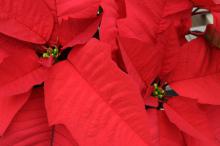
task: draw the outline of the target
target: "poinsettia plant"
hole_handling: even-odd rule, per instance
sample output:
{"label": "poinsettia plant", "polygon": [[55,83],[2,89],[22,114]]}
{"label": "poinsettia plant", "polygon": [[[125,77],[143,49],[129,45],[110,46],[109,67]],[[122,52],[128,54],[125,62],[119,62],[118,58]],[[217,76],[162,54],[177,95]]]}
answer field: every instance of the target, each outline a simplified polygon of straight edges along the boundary
{"label": "poinsettia plant", "polygon": [[[148,121],[145,114],[144,108],[144,104],[134,82],[122,71],[116,65],[111,58],[110,46],[95,39],[91,39],[98,29],[102,15],[97,15],[100,5],[99,1],[88,0],[76,2],[70,1],[42,1],[33,2],[29,1],[1,1],[1,24],[3,24],[1,28],[1,62],[0,66],[1,74],[1,83],[0,130],[0,145],[90,145],[133,145],[137,144],[142,145],[147,145],[150,141],[150,136],[147,123]],[[132,141],[122,141],[128,138]],[[135,118],[136,122],[130,120]],[[114,135],[110,134],[114,131]]]}
{"label": "poinsettia plant", "polygon": [[[214,145],[219,145],[218,129],[215,123],[219,121],[219,117],[211,117],[206,115],[208,110],[210,115],[212,107],[214,114],[219,107],[219,95],[215,93],[219,90],[219,56],[218,43],[219,38],[218,33],[218,18],[219,14],[218,10],[219,6],[218,3],[207,1],[190,1],[186,0],[178,1],[158,1],[156,2],[143,2],[141,6],[140,3],[135,1],[130,1],[126,3],[127,11],[127,16],[124,20],[115,18],[117,22],[114,27],[117,29],[116,37],[112,35],[113,37],[119,44],[116,48],[121,51],[126,72],[136,81],[140,88],[140,92],[142,92],[146,103],[147,113],[154,118],[153,122],[159,129],[155,130],[155,145]],[[198,33],[197,39],[188,42],[185,37],[188,33],[192,33],[190,28],[192,27],[191,15],[205,14],[208,12],[198,13],[197,7],[209,9],[208,13],[212,13],[214,17],[214,24],[208,26],[206,32]],[[160,110],[154,114],[159,116],[152,115],[152,109]],[[103,30],[106,36],[111,35],[108,31]],[[173,89],[171,92],[169,86]],[[174,137],[176,134],[179,138]],[[172,123],[168,124],[169,120]]]}
{"label": "poinsettia plant", "polygon": [[[218,0],[157,0],[153,1],[117,0],[108,1],[104,0],[40,0],[36,1],[20,0],[0,0],[0,142],[0,146],[7,146],[18,145],[25,146],[30,145],[95,146],[201,146],[218,146],[220,142],[219,126],[220,98],[218,93],[220,74],[219,24],[220,8]],[[192,15],[204,15],[212,13],[215,23],[208,24],[204,32],[192,31]],[[188,41],[185,36],[194,35],[195,39]],[[204,8],[207,11],[199,11]]]}

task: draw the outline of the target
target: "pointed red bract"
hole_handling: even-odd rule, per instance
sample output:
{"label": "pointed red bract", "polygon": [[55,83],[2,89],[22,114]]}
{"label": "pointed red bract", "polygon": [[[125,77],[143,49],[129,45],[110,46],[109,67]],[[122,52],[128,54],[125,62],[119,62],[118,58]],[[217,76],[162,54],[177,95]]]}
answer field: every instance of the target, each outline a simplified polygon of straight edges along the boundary
{"label": "pointed red bract", "polygon": [[193,100],[178,96],[179,97],[174,97],[173,99],[169,99],[168,103],[164,105],[164,108],[167,115],[171,122],[173,123],[180,129],[189,135],[193,136],[193,137],[205,142],[210,143],[210,145],[211,145],[215,144],[215,140],[214,133],[213,134],[209,124],[208,119],[204,112],[198,107],[198,105],[195,100]]}
{"label": "pointed red bract", "polygon": [[54,128],[51,132],[52,135],[52,131],[54,132],[53,137],[53,139],[51,135],[51,140],[50,138],[51,144],[52,142],[54,146],[61,146],[59,145],[68,146],[79,146],[79,145],[72,136],[70,132],[66,129],[64,125],[55,125]]}
{"label": "pointed red bract", "polygon": [[0,99],[0,124],[0,136],[2,136],[5,131],[8,127],[16,114],[24,104],[25,104],[29,97],[30,93],[28,93],[30,92],[14,96],[7,97],[1,96]]}
{"label": "pointed red bract", "polygon": [[172,0],[168,2],[162,1],[151,1],[153,2],[144,1],[141,3],[133,1],[126,2],[127,10],[127,17],[118,21],[119,40],[123,47],[128,57],[144,81],[149,85],[150,85],[155,78],[160,75],[160,77],[164,79],[169,72],[175,67],[178,56],[177,54],[180,46],[184,41],[184,36],[190,26],[187,24],[191,11],[192,5],[190,1],[181,0],[181,1]]}
{"label": "pointed red bract", "polygon": [[54,24],[53,18],[48,8],[45,4],[43,0],[32,1],[26,0],[11,0],[3,1],[5,0],[0,0],[1,9],[0,10],[0,32],[10,36],[18,39],[35,43],[39,43],[42,44],[49,40],[53,27],[53,22]]}
{"label": "pointed red bract", "polygon": [[[124,49],[124,48],[121,42],[119,41],[118,40],[119,49],[122,60],[123,67],[127,70],[126,71],[132,79],[134,79],[138,86],[139,86],[140,90],[143,95],[143,97],[146,93],[145,94],[146,90],[146,87],[145,82],[144,82],[139,74],[140,73],[136,70],[134,65],[132,61],[129,57]],[[119,62],[118,59],[117,62]]]}
{"label": "pointed red bract", "polygon": [[220,78],[220,51],[215,48],[209,47],[205,40],[201,38],[192,41],[184,45],[181,49],[181,53],[178,60],[177,65],[172,72],[167,80],[170,84],[170,85],[179,95],[196,99],[201,103],[216,104],[220,104],[219,96],[217,92],[220,88],[219,86]]}
{"label": "pointed red bract", "polygon": [[[65,19],[69,17],[74,18],[84,18],[95,17],[97,15],[99,4],[100,6],[100,0],[82,0],[78,1],[72,0],[56,0],[57,16],[62,18]],[[47,1],[49,0],[45,0]]]}
{"label": "pointed red bract", "polygon": [[96,32],[101,21],[102,16],[99,16],[99,17],[84,19],[76,19],[70,18],[67,20],[63,20],[59,27],[59,40],[62,45],[63,45],[63,49],[68,47],[72,47],[76,45],[83,44],[90,40]]}
{"label": "pointed red bract", "polygon": [[132,81],[124,73],[119,70],[110,57],[110,49],[108,45],[100,43],[96,40],[92,40],[84,46],[75,48],[68,57],[69,61],[64,61],[55,65],[50,74],[51,75],[45,83],[46,101],[46,105],[50,124],[56,124],[61,123],[65,125],[80,145],[103,145],[108,146],[117,145],[121,145],[134,146],[132,145],[147,146],[151,143],[150,140],[150,134],[148,130],[149,125],[148,124],[147,116],[145,113],[144,104],[138,91]]}
{"label": "pointed red bract", "polygon": [[169,120],[164,112],[165,111],[160,111],[153,109],[148,109],[146,112],[149,117],[150,115],[150,119],[149,120],[151,125],[153,125],[148,129],[151,131],[152,135],[152,142],[153,142],[152,146],[185,146],[185,142],[181,131],[172,123]]}
{"label": "pointed red bract", "polygon": [[[69,132],[61,125],[56,125],[52,127],[49,127],[44,103],[44,97],[42,88],[38,88],[32,90],[31,97],[29,93],[17,96],[4,98],[5,100],[0,99],[1,100],[0,105],[1,103],[0,109],[1,117],[0,122],[2,119],[1,126],[6,126],[7,130],[2,134],[1,132],[0,144],[1,146],[12,145],[22,145],[20,146],[28,145],[32,145],[47,146],[51,145],[58,146],[62,145],[65,146],[78,146],[77,142],[73,139]],[[4,122],[8,121],[9,126]],[[10,119],[10,122],[4,118]],[[3,112],[6,115],[2,115]]]}
{"label": "pointed red bract", "polygon": [[219,144],[220,142],[220,125],[219,127],[220,119],[220,115],[219,117],[220,111],[220,106],[206,105],[201,105],[201,107],[205,113],[206,113],[209,120],[209,122],[211,126],[211,127],[214,132],[216,139],[218,142]]}
{"label": "pointed red bract", "polygon": [[[149,41],[156,43],[157,36],[161,35],[171,24],[175,27],[179,24],[177,22],[181,20],[187,14],[183,13],[191,10],[192,6],[191,2],[187,0],[176,0],[164,1],[158,0],[152,1],[144,0],[140,2],[138,1],[126,1],[127,15],[126,19],[121,19],[118,23],[120,35],[124,37],[133,38],[149,43]],[[172,23],[173,20],[176,23]]]}
{"label": "pointed red bract", "polygon": [[159,130],[159,134],[158,136],[160,140],[159,142],[159,146],[185,146],[185,142],[183,136],[182,137],[182,132],[171,122],[169,120],[165,113],[163,111],[159,111],[157,112],[158,118],[158,124]]}
{"label": "pointed red bract", "polygon": [[101,41],[107,42],[113,46],[113,49],[117,49],[117,42],[116,40],[118,35],[117,20],[123,18],[125,18],[126,14],[125,1],[123,0],[114,0],[110,1],[106,0],[103,0],[101,4],[102,7],[104,11],[103,13],[103,17],[100,29],[100,37]]}
{"label": "pointed red bract", "polygon": [[[50,140],[51,134],[49,126],[47,121],[43,98],[43,90],[34,90],[29,99],[27,103],[24,104],[16,115],[13,119],[6,131],[0,139],[0,145],[4,146],[9,145],[39,145],[46,146],[50,145]],[[16,106],[16,102],[9,102],[11,107]],[[21,99],[12,99],[15,101],[17,100],[17,102],[23,100]],[[21,97],[13,97],[16,98],[26,98],[27,100],[27,97],[19,96]]]}
{"label": "pointed red bract", "polygon": [[[45,44],[50,38],[54,41],[57,40],[57,28],[58,24],[64,20],[68,20],[70,18],[76,19],[75,21],[81,20],[83,18],[96,18],[99,5],[100,5],[100,0],[86,0],[75,2],[77,1],[61,0],[41,0],[34,2],[35,3],[25,0],[15,1],[10,0],[6,2],[0,1],[1,8],[0,13],[0,32],[15,38],[26,41],[39,44]],[[88,22],[81,23],[80,21],[75,23],[82,24],[91,22],[89,19]],[[86,37],[90,37],[95,33],[93,29],[92,34]],[[83,39],[82,35],[81,37],[77,39]],[[87,33],[91,33],[86,31],[87,32]],[[97,25],[96,28],[97,30]],[[79,28],[74,28],[77,29]]]}
{"label": "pointed red bract", "polygon": [[[124,37],[120,37],[120,41],[125,52],[123,54],[128,56],[128,58],[124,59],[126,66],[127,64],[129,65],[130,63],[130,67],[128,65],[128,68],[131,68],[132,64],[134,67],[132,68],[135,68],[141,77],[147,84],[151,84],[153,81],[157,76],[160,70],[161,66],[161,64],[162,54],[158,53],[161,51],[158,49],[154,47],[156,47],[152,42],[148,43],[146,43],[136,39]],[[131,76],[132,74],[135,75],[132,72],[132,70],[128,70],[128,75],[131,71]],[[128,62],[130,61],[131,63]]]}
{"label": "pointed red bract", "polygon": [[14,95],[23,93],[28,91],[35,85],[41,84],[45,79],[47,76],[47,69],[41,66],[38,62],[38,58],[33,50],[26,48],[19,47],[17,48],[16,47],[12,49],[20,49],[20,53],[13,54],[6,58],[0,65],[0,74],[1,78],[0,83],[0,96],[12,96]]}
{"label": "pointed red bract", "polygon": [[[115,0],[111,1],[89,0],[74,1],[70,0],[41,0],[31,3],[27,0],[9,1],[5,2],[0,0],[1,9],[0,14],[0,68],[0,134],[3,135],[0,140],[0,145],[32,145],[97,146],[152,146],[182,146],[187,145],[191,146],[204,145],[215,146],[219,144],[218,107],[199,106],[196,100],[188,99],[189,98],[197,99],[199,103],[220,104],[220,100],[216,91],[220,90],[219,84],[220,78],[220,51],[210,45],[204,39],[198,38],[188,44],[184,38],[190,27],[192,3],[188,0],[154,1],[133,1]],[[185,97],[176,96],[170,99],[164,105],[164,111],[158,111],[154,110],[158,103],[157,99],[148,98],[152,92],[151,84],[157,77],[166,82],[180,95]],[[42,67],[49,64],[40,63],[35,51],[41,46],[35,44],[41,44],[62,47],[61,52],[66,48],[73,48],[66,60],[59,62],[54,65],[45,58],[40,58],[50,64],[48,68]],[[109,44],[102,43],[94,39],[83,45],[92,37],[99,27],[102,16],[96,16],[100,3],[104,10],[104,16],[99,33],[101,40]],[[145,102],[154,108],[145,110]],[[218,26],[217,11],[214,16],[216,26]],[[39,86],[44,87],[45,96]],[[143,100],[143,96],[152,101]],[[51,56],[50,61],[56,60]],[[29,99],[29,92],[33,93]],[[61,58],[66,55],[61,53]],[[34,45],[36,50],[32,49]],[[44,99],[46,106],[45,110]]]}

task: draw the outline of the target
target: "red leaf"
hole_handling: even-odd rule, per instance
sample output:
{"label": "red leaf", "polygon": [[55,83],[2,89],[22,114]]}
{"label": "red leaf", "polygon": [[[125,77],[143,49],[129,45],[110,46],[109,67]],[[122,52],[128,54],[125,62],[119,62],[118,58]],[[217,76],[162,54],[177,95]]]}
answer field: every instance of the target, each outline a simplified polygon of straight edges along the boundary
{"label": "red leaf", "polygon": [[[132,70],[133,70],[134,67],[140,75],[143,80],[148,84],[151,84],[154,79],[156,78],[159,73],[161,66],[161,61],[162,57],[160,53],[160,50],[156,48],[155,44],[151,43],[153,42],[146,43],[136,39],[124,37],[121,37],[120,39],[121,45],[121,49],[124,49],[124,52],[122,52],[124,58],[126,56],[128,57],[124,59],[125,63],[125,64],[129,70],[128,74],[133,75],[133,77],[137,79],[138,78],[134,76],[135,75]],[[133,64],[133,68],[132,66]]]}
{"label": "red leaf", "polygon": [[148,119],[149,123],[147,124],[152,125],[147,129],[150,131],[152,140],[152,145],[155,146],[160,146],[160,137],[159,128],[158,123],[159,125],[158,121],[159,123],[158,115],[158,111],[154,109],[148,109],[147,111],[146,109],[146,113],[150,118]]}
{"label": "red leaf", "polygon": [[[42,89],[34,89],[30,97],[27,94],[24,96],[10,98],[9,102],[7,102],[7,106],[4,106],[10,111],[5,111],[6,113],[10,112],[11,114],[11,109],[19,103],[24,99],[27,100],[28,96],[29,97],[28,101],[23,105],[19,106],[17,110],[17,113],[10,124],[6,131],[0,139],[0,144],[1,146],[12,145],[20,145],[22,146],[27,145],[31,145],[48,146],[52,144],[55,146],[59,145],[72,146],[77,146],[77,143],[70,136],[67,130],[63,126],[59,125],[56,126],[55,129],[50,128],[48,124],[47,117],[44,104],[43,91]],[[0,115],[2,115],[4,111],[0,110]],[[4,122],[5,122],[5,119],[0,119]],[[0,103],[2,103],[2,99]]]}
{"label": "red leaf", "polygon": [[207,142],[202,141],[189,135],[184,133],[183,135],[185,140],[186,145],[189,146],[208,146],[206,145],[211,146],[218,146],[219,144],[219,143],[217,140],[216,143],[211,144]]}
{"label": "red leaf", "polygon": [[197,6],[204,7],[210,9],[210,8],[220,4],[220,1],[218,0],[192,0],[193,3]]}
{"label": "red leaf", "polygon": [[[42,94],[43,92],[38,90],[33,93],[32,94],[28,101],[19,111],[14,118],[7,130],[4,134],[0,139],[0,145],[35,145],[39,144],[44,145],[50,145],[50,129],[47,122],[46,114],[44,106],[43,98]],[[13,106],[14,104],[13,102],[9,103],[12,104],[9,106]]]}
{"label": "red leaf", "polygon": [[158,116],[158,121],[159,131],[160,145],[158,146],[185,146],[185,142],[183,136],[182,137],[182,132],[172,123],[171,123],[166,115],[163,111],[159,111],[157,112]]}
{"label": "red leaf", "polygon": [[164,105],[165,111],[167,115],[171,122],[175,124],[179,129],[192,136],[204,142],[206,142],[212,145],[215,143],[214,134],[210,127],[208,120],[208,119],[205,114],[198,106],[196,101],[182,97],[173,97],[175,98],[169,100],[167,104]]}
{"label": "red leaf", "polygon": [[[136,82],[140,88],[140,90],[144,95],[146,91],[146,86],[144,81],[142,79],[138,72],[138,70],[136,70],[134,65],[132,61],[134,60],[131,58],[129,58],[129,57],[125,50],[124,49],[124,48],[121,42],[118,39],[119,50],[123,59],[123,66],[125,66],[126,70],[131,78],[133,78]],[[119,62],[117,59],[117,63]]]}
{"label": "red leaf", "polygon": [[148,129],[151,131],[153,139],[153,145],[151,146],[185,146],[185,142],[181,131],[172,123],[169,120],[164,112],[165,111],[160,111],[153,109],[148,109],[146,112],[150,117],[149,121],[152,122],[149,124],[153,125],[157,125],[156,126],[152,126]]}
{"label": "red leaf", "polygon": [[129,79],[127,75],[120,71],[111,59],[109,46],[101,43],[96,40],[92,40],[82,47],[75,48],[68,57],[69,61],[64,61],[56,64],[50,73],[50,77],[45,81],[46,101],[46,106],[48,113],[50,124],[56,124],[60,123],[64,124],[74,137],[78,141],[79,145],[103,145],[107,146],[120,145],[134,146],[132,145],[147,146],[150,142],[150,137],[148,129],[148,122],[144,107],[144,102],[143,102],[135,84]]}
{"label": "red leaf", "polygon": [[93,36],[96,32],[100,23],[101,23],[101,16],[95,18],[81,19],[75,19],[71,18],[67,20],[63,20],[61,24],[60,25],[59,32],[60,42],[63,46],[63,48],[72,47],[79,44],[83,44],[87,42],[90,38],[94,37]]}
{"label": "red leaf", "polygon": [[7,56],[8,58],[8,54],[3,50],[0,50],[0,64]]}
{"label": "red leaf", "polygon": [[26,93],[14,96],[7,97],[1,96],[0,99],[0,124],[0,136],[2,136],[5,131],[16,114],[20,109],[26,102],[27,101],[30,94],[29,92],[27,93]]}
{"label": "red leaf", "polygon": [[0,83],[0,97],[9,96],[11,96],[29,91],[34,85],[41,84],[45,79],[47,75],[47,69],[40,66],[38,62],[38,58],[35,52],[36,51],[31,50],[28,46],[22,45],[18,43],[12,43],[11,45],[9,41],[5,49],[9,49],[10,51],[9,52],[14,49],[14,53],[11,53],[10,56],[5,59],[4,60],[0,65],[0,74],[1,78]]}
{"label": "red leaf", "polygon": [[220,91],[220,85],[219,87],[220,77],[220,73],[215,73],[217,74],[213,74],[196,78],[185,80],[173,83],[172,85],[171,83],[172,88],[180,95],[196,99],[201,103],[211,104],[216,105],[220,105],[220,101],[218,92],[215,91]]}
{"label": "red leaf", "polygon": [[[78,1],[72,0],[56,0],[57,15],[59,18],[66,19],[69,17],[74,18],[84,18],[95,17],[97,14],[98,8],[100,4],[100,0],[82,0]],[[47,1],[49,0],[45,0]]]}
{"label": "red leaf", "polygon": [[[181,0],[163,1],[158,0],[154,1],[141,1],[143,2],[135,1],[130,1],[126,2],[127,12],[127,17],[124,19],[118,20],[119,40],[123,47],[128,57],[144,81],[146,81],[149,86],[155,78],[159,76],[163,79],[169,74],[176,65],[176,61],[178,58],[177,53],[179,49],[180,44],[183,43],[184,36],[189,27],[189,26],[186,20],[190,18],[192,5],[189,1]],[[128,74],[133,75],[129,73],[129,71]]]}
{"label": "red leaf", "polygon": [[[124,37],[133,38],[149,43],[150,41],[155,43],[158,35],[161,35],[171,24],[174,26],[176,25],[176,21],[180,21],[187,13],[183,14],[183,12],[188,11],[192,8],[192,5],[190,1],[180,0],[163,1],[159,0],[151,1],[146,0],[142,1],[126,1],[127,15],[126,19],[121,19],[118,23],[120,35]],[[172,23],[174,19],[175,23]]]}
{"label": "red leaf", "polygon": [[185,44],[182,48],[182,52],[179,58],[178,64],[171,74],[170,73],[170,78],[166,78],[169,83],[170,81],[170,85],[179,95],[196,99],[201,103],[216,104],[220,104],[219,96],[217,92],[220,88],[219,86],[220,76],[220,51],[214,48],[208,47],[204,40],[199,38],[199,39],[194,40],[189,43]]}
{"label": "red leaf", "polygon": [[206,105],[202,105],[202,108],[205,112],[206,113],[209,120],[209,122],[215,134],[216,138],[218,142],[219,144],[220,142],[220,125],[219,127],[220,119],[220,115],[219,117],[220,111],[220,106]]}
{"label": "red leaf", "polygon": [[78,44],[83,44],[89,40],[96,32],[101,21],[101,16],[97,16],[98,9],[100,2],[100,0],[86,0],[76,1],[78,2],[71,0],[45,0],[45,1],[50,9],[52,14],[54,15],[55,21],[55,25],[49,43],[51,44],[55,44],[59,41],[63,47],[63,49],[69,47],[71,47]]}
{"label": "red leaf", "polygon": [[[72,46],[72,44],[83,43],[88,40],[88,36],[90,39],[96,31],[100,22],[100,18],[97,18],[97,13],[100,2],[100,0],[82,0],[77,2],[72,0],[40,0],[33,3],[29,1],[25,0],[14,1],[10,0],[6,2],[1,2],[2,8],[0,11],[0,32],[15,38],[26,41],[34,43],[43,44],[47,43],[52,44],[57,43],[57,39],[59,36],[58,32],[63,31],[63,29],[59,30],[59,25],[65,18],[66,22],[69,18],[73,19],[68,22],[68,30],[68,31],[65,30],[68,34],[67,38],[70,39],[69,36],[70,35],[72,42],[68,42],[71,44],[61,44],[63,45]],[[74,31],[72,34],[78,33],[76,39],[71,38],[76,36],[74,36],[69,34],[74,26]],[[61,39],[67,43],[65,39],[63,35]],[[80,34],[79,31],[83,31]],[[16,27],[13,26],[16,25]]]}
{"label": "red leaf", "polygon": [[[14,73],[10,70],[8,70],[3,73],[1,71],[1,76],[5,78],[3,81],[1,79],[0,88],[0,96],[11,96],[22,93],[26,92],[31,89],[34,85],[38,85],[42,83],[45,80],[47,71],[45,68],[39,67],[40,68],[35,68],[35,69],[29,72],[25,72],[16,70],[16,74],[15,75],[11,74]],[[1,69],[4,68],[3,65],[7,65],[2,63],[0,66]],[[17,63],[16,65],[18,65]],[[6,80],[7,78],[7,82]]]}
{"label": "red leaf", "polygon": [[0,3],[1,7],[0,12],[0,32],[18,39],[35,43],[39,43],[42,44],[49,40],[53,27],[53,18],[48,8],[43,1],[43,0],[32,1],[26,0],[6,0],[8,1],[1,0]]}
{"label": "red leaf", "polygon": [[0,63],[6,58],[13,55],[18,55],[22,54],[22,50],[23,48],[26,52],[29,48],[28,49],[28,45],[24,45],[26,44],[17,40],[2,34],[0,34],[0,46],[3,46],[0,49]]}
{"label": "red leaf", "polygon": [[102,1],[101,5],[103,9],[104,13],[103,12],[103,17],[100,29],[100,39],[103,41],[107,42],[113,46],[113,49],[115,49],[117,48],[117,44],[116,40],[118,36],[117,20],[121,18],[124,18],[126,15],[125,1],[123,0],[115,0],[107,1],[109,0],[105,0],[103,1]]}
{"label": "red leaf", "polygon": [[[176,30],[173,26],[171,26],[165,31],[164,32],[162,36],[158,36],[158,41],[160,42],[158,45],[157,49],[160,48],[164,48],[159,52],[158,53],[162,54],[161,67],[160,74],[159,72],[160,79],[165,80],[166,82],[167,77],[173,70],[177,65],[178,67],[178,62],[177,62],[179,58],[179,54],[181,54],[180,45],[181,47],[181,41],[184,41],[179,39],[180,38],[179,36],[180,34],[182,38],[186,38],[185,37],[185,33],[180,31],[178,33]],[[160,55],[158,55],[154,57],[156,58]],[[182,35],[183,33],[184,35]]]}
{"label": "red leaf", "polygon": [[56,125],[54,129],[54,135],[52,139],[51,137],[51,140],[54,146],[62,146],[60,145],[67,146],[79,146],[78,144],[73,138],[71,134],[65,127],[66,126],[60,125]]}
{"label": "red leaf", "polygon": [[78,1],[70,0],[44,0],[45,2],[48,6],[51,11],[51,12],[54,16],[55,17],[60,20],[64,19],[73,18],[88,18],[95,17],[97,14],[98,8],[100,4],[100,0],[82,0]]}

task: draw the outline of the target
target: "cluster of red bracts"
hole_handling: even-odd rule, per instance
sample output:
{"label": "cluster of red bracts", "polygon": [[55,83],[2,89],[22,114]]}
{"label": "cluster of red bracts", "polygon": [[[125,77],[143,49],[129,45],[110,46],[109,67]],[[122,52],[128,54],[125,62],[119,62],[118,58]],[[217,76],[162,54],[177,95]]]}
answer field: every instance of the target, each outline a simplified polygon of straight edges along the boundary
{"label": "cluster of red bracts", "polygon": [[[0,0],[0,146],[220,146],[220,140],[220,21],[220,0],[214,0],[70,0]],[[194,32],[190,30],[192,25],[191,17],[204,12],[198,12],[199,8],[206,9],[206,13],[213,14],[214,23],[207,26],[205,32]],[[196,35],[195,39],[187,41],[185,36],[189,34]]]}

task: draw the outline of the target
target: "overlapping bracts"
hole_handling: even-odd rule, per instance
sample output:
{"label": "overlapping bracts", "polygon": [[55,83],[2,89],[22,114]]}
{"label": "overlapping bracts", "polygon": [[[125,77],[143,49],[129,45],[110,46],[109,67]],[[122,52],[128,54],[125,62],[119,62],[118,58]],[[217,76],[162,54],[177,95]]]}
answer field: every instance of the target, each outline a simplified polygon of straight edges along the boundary
{"label": "overlapping bracts", "polygon": [[[220,145],[219,121],[220,99],[218,92],[220,88],[220,50],[218,46],[219,16],[219,0],[144,0],[140,1],[130,0],[81,0],[77,1],[69,0],[40,0],[36,1],[24,0],[0,0],[0,146],[18,146],[34,145],[47,146],[51,145],[74,146],[198,146],[216,146]],[[204,8],[213,15],[214,23],[207,26],[206,32],[198,33],[191,33],[192,23],[191,17],[196,14],[197,8]],[[193,40],[187,41],[185,37],[190,33],[198,36]]]}

